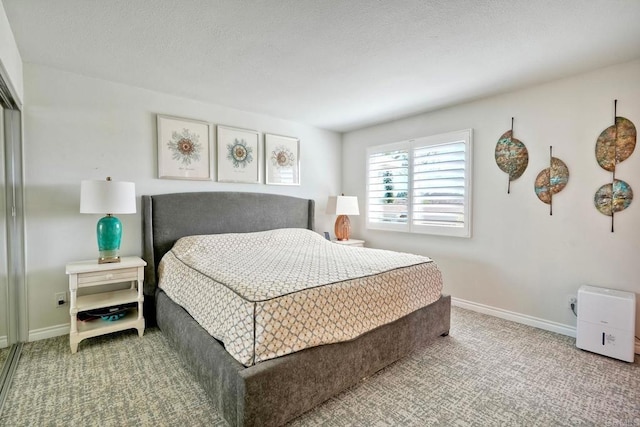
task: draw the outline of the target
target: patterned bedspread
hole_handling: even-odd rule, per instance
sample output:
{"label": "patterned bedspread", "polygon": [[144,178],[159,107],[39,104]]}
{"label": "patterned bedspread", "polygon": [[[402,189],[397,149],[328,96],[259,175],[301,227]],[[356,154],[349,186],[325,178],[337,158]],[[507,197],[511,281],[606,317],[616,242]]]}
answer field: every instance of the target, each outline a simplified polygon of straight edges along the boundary
{"label": "patterned bedspread", "polygon": [[389,251],[333,244],[314,232],[302,229],[283,229],[254,233],[225,234],[184,237],[163,258],[159,267],[159,285],[173,301],[185,308],[196,321],[215,338],[223,342],[227,351],[242,364],[246,366],[315,346],[350,340],[381,325],[394,321],[437,300],[442,292],[442,277],[437,265],[427,257]]}

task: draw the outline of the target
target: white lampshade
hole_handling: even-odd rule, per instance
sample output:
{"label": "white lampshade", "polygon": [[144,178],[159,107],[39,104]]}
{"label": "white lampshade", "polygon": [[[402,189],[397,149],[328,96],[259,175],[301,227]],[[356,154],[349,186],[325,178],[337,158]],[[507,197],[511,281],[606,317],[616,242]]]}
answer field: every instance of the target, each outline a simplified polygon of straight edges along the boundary
{"label": "white lampshade", "polygon": [[359,215],[358,201],[356,196],[330,196],[328,199],[326,211],[327,214],[338,215]]}
{"label": "white lampshade", "polygon": [[135,184],[132,182],[120,182],[112,181],[108,178],[104,181],[91,181],[85,180],[81,182],[80,213],[97,214],[129,214],[136,213],[136,205]]}

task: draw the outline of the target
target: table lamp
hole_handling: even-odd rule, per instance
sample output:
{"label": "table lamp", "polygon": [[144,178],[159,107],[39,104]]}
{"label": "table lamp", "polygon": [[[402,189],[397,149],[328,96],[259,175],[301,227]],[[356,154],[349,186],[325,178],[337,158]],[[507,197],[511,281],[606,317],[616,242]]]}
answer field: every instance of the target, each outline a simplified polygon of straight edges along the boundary
{"label": "table lamp", "polygon": [[127,214],[136,213],[136,207],[135,184],[131,182],[117,182],[108,177],[105,181],[94,181],[82,180],[81,185],[80,212],[90,214],[107,214],[97,222],[97,239],[99,251],[98,263],[105,263],[120,262],[119,250],[122,236],[122,222],[112,214]]}
{"label": "table lamp", "polygon": [[359,211],[357,197],[353,196],[344,196],[344,194],[340,196],[330,196],[328,200],[326,212],[327,214],[338,215],[335,224],[334,230],[337,240],[341,241],[345,240],[349,240],[351,228],[350,221],[348,215],[359,215]]}

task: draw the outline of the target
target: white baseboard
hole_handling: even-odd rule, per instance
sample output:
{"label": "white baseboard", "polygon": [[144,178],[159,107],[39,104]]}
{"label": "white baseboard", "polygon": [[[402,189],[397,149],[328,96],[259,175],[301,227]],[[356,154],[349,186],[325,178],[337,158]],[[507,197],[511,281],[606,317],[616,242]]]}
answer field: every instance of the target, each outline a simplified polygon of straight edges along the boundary
{"label": "white baseboard", "polygon": [[50,327],[33,330],[30,330],[28,340],[30,342],[50,338],[56,337],[64,335],[68,335],[70,331],[70,324],[68,323],[66,324],[58,325]]}
{"label": "white baseboard", "polygon": [[576,338],[576,328],[572,326],[562,324],[522,314],[506,310],[452,297],[452,305],[462,308],[500,318],[535,327],[568,336]]}
{"label": "white baseboard", "polygon": [[0,336],[0,348],[4,348],[8,347],[8,337],[6,336]]}

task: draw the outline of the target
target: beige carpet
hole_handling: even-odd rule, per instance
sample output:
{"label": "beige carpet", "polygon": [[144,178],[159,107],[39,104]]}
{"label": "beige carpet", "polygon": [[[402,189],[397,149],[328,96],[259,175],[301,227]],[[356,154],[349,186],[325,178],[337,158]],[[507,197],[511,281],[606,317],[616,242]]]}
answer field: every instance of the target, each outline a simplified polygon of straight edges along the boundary
{"label": "beige carpet", "polygon": [[0,371],[1,371],[8,356],[10,348],[8,347],[6,348],[0,348]]}
{"label": "beige carpet", "polygon": [[[460,309],[453,308],[451,334],[412,354],[293,421],[290,426],[640,426],[640,361],[630,364],[576,349],[572,338]],[[227,425],[212,408],[202,390],[157,329],[149,329],[142,339],[133,331],[82,341],[77,354],[70,355],[67,336],[25,344],[14,381],[0,418],[1,426],[222,426]]]}

